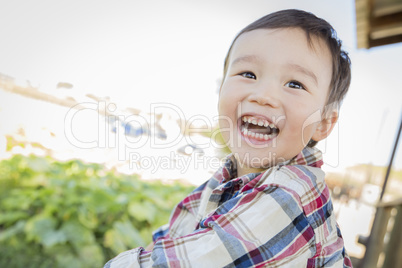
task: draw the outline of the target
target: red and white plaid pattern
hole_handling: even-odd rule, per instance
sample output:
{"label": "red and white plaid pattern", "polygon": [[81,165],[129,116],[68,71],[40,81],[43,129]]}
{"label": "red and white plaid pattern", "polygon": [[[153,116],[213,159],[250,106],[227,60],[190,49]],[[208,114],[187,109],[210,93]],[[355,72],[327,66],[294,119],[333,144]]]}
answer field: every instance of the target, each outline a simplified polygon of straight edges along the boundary
{"label": "red and white plaid pattern", "polygon": [[292,160],[279,166],[272,167],[262,173],[255,173],[236,178],[236,170],[233,157],[229,156],[226,162],[214,175],[210,180],[195,190],[177,205],[168,224],[154,233],[155,244],[153,251],[146,251],[142,248],[133,249],[122,253],[107,263],[105,268],[126,267],[278,267],[353,267],[345,251],[343,240],[334,215],[329,191],[324,179],[324,173],[320,168],[323,163],[321,153],[317,148],[306,148]]}

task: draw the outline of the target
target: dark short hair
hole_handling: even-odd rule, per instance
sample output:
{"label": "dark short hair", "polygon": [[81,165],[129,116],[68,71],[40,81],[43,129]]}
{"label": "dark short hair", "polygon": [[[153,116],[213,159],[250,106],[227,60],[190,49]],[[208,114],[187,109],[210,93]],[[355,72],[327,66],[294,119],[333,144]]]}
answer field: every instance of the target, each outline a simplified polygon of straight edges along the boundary
{"label": "dark short hair", "polygon": [[[342,43],[338,38],[335,30],[328,22],[323,19],[319,18],[313,14],[305,11],[293,9],[289,9],[287,10],[283,10],[269,14],[261,18],[250,24],[240,31],[234,39],[227,53],[224,64],[224,72],[222,82],[224,82],[228,67],[231,51],[235,42],[242,34],[259,29],[297,28],[304,30],[308,41],[311,46],[313,45],[311,37],[318,37],[326,43],[330,51],[332,58],[332,78],[330,84],[329,92],[323,113],[327,111],[329,106],[338,108],[340,105],[349,88],[351,80],[351,71],[350,67],[351,63],[348,53],[341,49]],[[317,143],[311,140],[308,145],[313,146]]]}

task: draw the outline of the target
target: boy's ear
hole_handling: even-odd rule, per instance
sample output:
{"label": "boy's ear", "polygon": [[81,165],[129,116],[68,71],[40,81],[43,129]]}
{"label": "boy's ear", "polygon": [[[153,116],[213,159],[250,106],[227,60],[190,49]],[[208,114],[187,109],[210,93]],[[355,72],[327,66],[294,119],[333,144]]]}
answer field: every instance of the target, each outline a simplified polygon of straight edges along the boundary
{"label": "boy's ear", "polygon": [[338,120],[338,112],[337,110],[333,110],[323,118],[321,122],[319,123],[315,132],[312,137],[313,140],[318,142],[324,139],[329,136],[329,135],[335,126],[335,125]]}

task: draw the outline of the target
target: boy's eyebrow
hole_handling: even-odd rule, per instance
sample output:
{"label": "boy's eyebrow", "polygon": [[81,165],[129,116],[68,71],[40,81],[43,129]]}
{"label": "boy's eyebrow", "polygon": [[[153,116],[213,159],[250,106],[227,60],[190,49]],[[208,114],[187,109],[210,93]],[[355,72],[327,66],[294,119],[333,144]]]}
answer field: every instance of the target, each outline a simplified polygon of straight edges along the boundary
{"label": "boy's eyebrow", "polygon": [[253,55],[247,55],[239,57],[234,60],[232,60],[234,61],[230,64],[233,65],[243,62],[259,62],[261,61],[257,56]]}
{"label": "boy's eyebrow", "polygon": [[318,85],[318,80],[315,74],[311,71],[305,68],[304,67],[297,64],[292,64],[294,63],[290,64],[289,63],[289,67],[306,75],[310,77],[314,80],[315,84]]}

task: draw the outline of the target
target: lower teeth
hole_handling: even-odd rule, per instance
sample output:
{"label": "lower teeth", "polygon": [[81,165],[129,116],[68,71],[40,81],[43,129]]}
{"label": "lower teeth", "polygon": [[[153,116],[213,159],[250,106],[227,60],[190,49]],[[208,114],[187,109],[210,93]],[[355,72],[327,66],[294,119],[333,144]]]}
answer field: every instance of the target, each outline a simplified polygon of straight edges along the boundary
{"label": "lower teeth", "polygon": [[273,138],[274,134],[265,134],[257,133],[250,131],[249,131],[245,128],[243,128],[242,133],[247,136],[254,138],[267,140]]}

